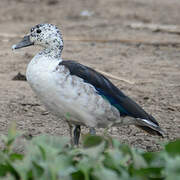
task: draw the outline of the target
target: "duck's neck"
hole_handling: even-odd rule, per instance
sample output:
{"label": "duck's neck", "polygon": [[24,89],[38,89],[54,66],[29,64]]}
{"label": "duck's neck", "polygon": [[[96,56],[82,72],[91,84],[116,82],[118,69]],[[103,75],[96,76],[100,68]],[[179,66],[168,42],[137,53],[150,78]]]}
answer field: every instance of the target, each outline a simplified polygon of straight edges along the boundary
{"label": "duck's neck", "polygon": [[62,49],[63,51],[63,46],[58,46],[60,47],[47,47],[42,50],[39,54],[42,55],[52,58],[59,59],[61,59]]}

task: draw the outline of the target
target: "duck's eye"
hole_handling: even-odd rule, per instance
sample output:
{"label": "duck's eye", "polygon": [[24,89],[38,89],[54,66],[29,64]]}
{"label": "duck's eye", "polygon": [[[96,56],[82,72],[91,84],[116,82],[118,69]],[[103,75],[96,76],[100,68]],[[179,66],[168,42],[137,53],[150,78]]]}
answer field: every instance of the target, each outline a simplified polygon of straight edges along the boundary
{"label": "duck's eye", "polygon": [[41,33],[41,31],[42,30],[38,29],[37,28],[36,33]]}

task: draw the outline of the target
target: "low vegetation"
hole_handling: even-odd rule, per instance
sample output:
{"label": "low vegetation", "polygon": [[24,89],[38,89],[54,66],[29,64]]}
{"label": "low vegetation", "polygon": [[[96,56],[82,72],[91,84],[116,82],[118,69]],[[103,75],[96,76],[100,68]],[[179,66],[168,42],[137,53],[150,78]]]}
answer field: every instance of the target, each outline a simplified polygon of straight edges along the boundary
{"label": "low vegetation", "polygon": [[4,148],[0,150],[0,179],[17,180],[121,180],[176,180],[180,179],[180,139],[169,143],[163,146],[161,152],[145,152],[141,150],[135,149],[120,143],[118,140],[107,137],[93,136],[86,136],[83,141],[82,145],[78,148],[72,147],[69,145],[69,139],[64,137],[57,137],[46,135],[37,136],[26,142],[24,153],[19,153],[15,152],[14,147],[15,142],[19,135],[17,133],[14,128],[10,128],[7,136],[2,136],[1,139],[4,143]]}

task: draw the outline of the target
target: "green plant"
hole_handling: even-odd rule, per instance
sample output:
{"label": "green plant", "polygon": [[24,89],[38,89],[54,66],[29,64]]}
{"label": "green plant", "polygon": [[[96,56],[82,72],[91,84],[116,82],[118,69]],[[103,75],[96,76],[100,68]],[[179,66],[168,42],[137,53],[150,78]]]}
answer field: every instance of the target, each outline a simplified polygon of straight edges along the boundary
{"label": "green plant", "polygon": [[69,144],[69,139],[64,137],[57,137],[46,135],[37,136],[28,141],[27,142],[24,154],[14,152],[13,146],[18,135],[17,135],[14,127],[9,130],[8,136],[3,136],[4,146],[3,150],[0,151],[0,179],[17,180],[120,180],[118,179],[127,180],[163,180],[161,179],[174,180],[179,179],[180,175],[180,139],[169,143],[159,152],[146,152],[132,148],[126,145],[122,144],[117,140],[108,137],[92,136],[87,135],[83,141],[82,147],[78,148],[71,147]]}

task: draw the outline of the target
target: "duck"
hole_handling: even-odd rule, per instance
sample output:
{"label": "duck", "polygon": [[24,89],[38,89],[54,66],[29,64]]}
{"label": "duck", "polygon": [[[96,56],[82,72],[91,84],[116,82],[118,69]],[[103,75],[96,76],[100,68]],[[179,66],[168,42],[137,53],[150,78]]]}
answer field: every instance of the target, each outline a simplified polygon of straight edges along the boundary
{"label": "duck", "polygon": [[47,110],[56,116],[62,121],[66,121],[69,126],[71,139],[74,145],[78,145],[81,132],[81,126],[85,126],[88,128],[91,135],[96,135],[96,128],[108,128],[113,126],[118,127],[124,125],[134,125],[150,134],[156,135],[164,137],[164,132],[159,125],[155,118],[149,114],[139,105],[136,102],[126,95],[107,78],[103,75],[92,68],[84,65],[72,60],[64,60],[61,58],[64,45],[62,34],[59,28],[55,25],[46,23],[38,24],[31,28],[30,32],[18,43],[12,46],[13,51],[14,50],[30,46],[41,46],[42,48],[33,58],[27,66],[26,75],[27,80],[33,90],[39,98],[42,103],[46,106]]}

